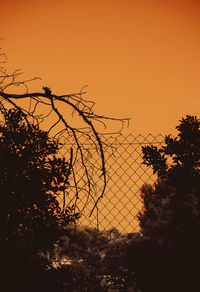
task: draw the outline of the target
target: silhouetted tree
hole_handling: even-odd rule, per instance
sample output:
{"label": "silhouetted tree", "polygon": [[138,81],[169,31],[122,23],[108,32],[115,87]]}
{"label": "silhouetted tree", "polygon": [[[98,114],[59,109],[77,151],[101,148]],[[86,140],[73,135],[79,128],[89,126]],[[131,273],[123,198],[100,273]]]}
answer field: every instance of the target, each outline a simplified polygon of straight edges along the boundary
{"label": "silhouetted tree", "polygon": [[188,116],[180,121],[180,125],[176,127],[179,133],[177,137],[166,136],[165,141],[165,145],[159,149],[154,146],[143,147],[144,160],[144,164],[151,166],[156,174],[158,175],[158,179],[153,186],[147,185],[142,188],[142,197],[144,205],[144,209],[139,215],[141,230],[144,235],[158,240],[171,246],[178,246],[187,240],[193,246],[197,239],[198,232],[200,225],[200,120],[193,116]]}
{"label": "silhouetted tree", "polygon": [[[39,253],[48,251],[62,234],[62,224],[67,224],[72,220],[76,220],[79,214],[73,214],[71,207],[61,210],[58,199],[61,192],[66,191],[69,185],[69,165],[65,158],[61,158],[57,157],[60,143],[56,140],[50,139],[47,132],[40,130],[38,126],[30,124],[28,126],[24,121],[24,117],[20,110],[8,110],[4,117],[5,121],[0,126],[0,227],[0,256],[1,264],[7,277],[13,277],[10,275],[16,274],[21,277],[26,274],[23,281],[31,275],[31,270],[37,271],[47,269],[47,263],[44,259],[40,260]],[[36,265],[38,261],[41,265]]]}
{"label": "silhouetted tree", "polygon": [[190,291],[195,284],[198,292],[200,287],[199,282],[198,275],[200,259],[200,252],[199,248],[200,244],[200,120],[195,116],[188,116],[182,119],[177,127],[178,135],[174,138],[169,135],[165,137],[165,145],[159,148],[155,146],[145,146],[142,150],[143,152],[144,164],[152,167],[155,174],[157,174],[158,178],[154,185],[144,185],[142,189],[143,210],[140,212],[138,217],[140,222],[142,237],[139,243],[134,243],[130,249],[128,260],[132,269],[135,269],[138,287],[143,291]]}
{"label": "silhouetted tree", "polygon": [[[135,285],[132,271],[129,273],[126,262],[125,254],[128,243],[128,236],[124,235],[120,235],[119,231],[115,227],[107,231],[99,231],[95,228],[76,228],[76,229],[68,227],[65,235],[61,237],[58,243],[58,246],[55,250],[61,260],[67,258],[71,260],[71,265],[61,265],[59,272],[61,282],[64,287],[68,287],[70,291],[135,291],[134,289]],[[111,235],[115,234],[115,238]]]}
{"label": "silhouetted tree", "polygon": [[[0,217],[2,228],[2,236],[0,240],[1,249],[0,253],[2,262],[7,266],[7,271],[11,272],[11,263],[20,261],[18,268],[25,271],[31,262],[32,268],[38,259],[38,252],[47,250],[56,240],[60,234],[61,221],[67,223],[72,219],[77,218],[77,210],[81,212],[90,205],[90,212],[87,216],[91,216],[104,194],[107,183],[107,176],[104,152],[106,144],[101,142],[101,136],[96,127],[97,123],[106,128],[106,120],[120,122],[121,128],[118,132],[122,130],[127,119],[121,119],[110,118],[95,113],[94,108],[95,103],[84,98],[84,86],[78,93],[57,95],[49,87],[43,86],[43,91],[30,92],[28,88],[29,82],[38,79],[20,80],[21,71],[17,70],[11,72],[6,68],[7,58],[0,48],[0,114],[5,117],[5,124],[1,126],[0,167],[1,167],[0,188],[1,198]],[[70,199],[74,206],[73,210],[67,206],[68,194],[67,190],[70,172],[71,173],[70,188],[71,186]],[[74,146],[70,153],[69,164],[63,159],[57,157],[58,149],[65,157],[69,156],[69,142]],[[69,109],[72,116],[79,120],[79,128],[69,117]],[[62,194],[62,201],[58,203],[57,194]],[[32,273],[26,272],[27,279],[30,279]],[[13,276],[17,269],[15,265],[13,269]],[[62,139],[62,150],[59,143]],[[33,271],[37,271],[37,263]],[[34,287],[32,291],[40,291]],[[89,147],[84,147],[86,141]],[[79,208],[79,201],[83,205]],[[6,285],[3,290],[8,290]],[[8,111],[9,107],[13,110]],[[44,267],[48,266],[44,263]]]}
{"label": "silhouetted tree", "polygon": [[[73,144],[73,154],[71,168],[71,188],[74,187],[73,192],[71,192],[71,198],[76,208],[77,201],[81,199],[84,202],[82,211],[90,202],[92,204],[89,216],[91,216],[104,194],[107,183],[107,177],[104,153],[105,146],[107,147],[106,143],[102,143],[100,132],[102,132],[106,129],[107,121],[118,122],[121,124],[121,128],[116,132],[121,132],[124,126],[125,122],[129,122],[129,118],[110,118],[100,114],[96,114],[94,108],[95,102],[84,98],[86,85],[78,93],[66,94],[57,94],[47,86],[41,86],[36,92],[30,92],[28,87],[29,83],[39,79],[38,77],[27,80],[20,79],[22,72],[19,70],[11,71],[7,69],[7,56],[2,52],[0,46],[0,111],[3,112],[10,107],[20,110],[25,119],[26,125],[31,122],[40,126],[40,128],[45,129],[53,136],[62,139],[63,145],[62,149],[67,155],[69,143]],[[97,124],[103,126],[103,131],[100,127],[97,131]],[[65,197],[63,197],[63,206],[65,206]],[[87,140],[88,147],[86,148],[84,144]],[[82,170],[77,174],[77,168]],[[93,175],[96,174],[97,179]],[[80,194],[84,195],[81,198]],[[74,118],[76,121],[74,124]]]}

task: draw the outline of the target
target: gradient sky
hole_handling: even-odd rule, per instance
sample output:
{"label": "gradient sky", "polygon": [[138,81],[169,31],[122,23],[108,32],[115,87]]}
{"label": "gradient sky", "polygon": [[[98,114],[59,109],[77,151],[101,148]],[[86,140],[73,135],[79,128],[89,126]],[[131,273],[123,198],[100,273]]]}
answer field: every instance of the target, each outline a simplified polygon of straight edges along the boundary
{"label": "gradient sky", "polygon": [[132,133],[153,134],[173,132],[180,118],[187,114],[199,115],[200,93],[200,1],[188,0],[143,0],[139,1],[133,0],[48,0],[28,0],[2,0],[0,5],[1,13],[0,25],[1,24],[0,36],[5,39],[1,44],[8,57],[8,64],[11,69],[21,68],[25,74],[25,78],[40,76],[42,80],[31,85],[31,89],[40,89],[43,85],[51,87],[56,94],[78,92],[87,83],[87,98],[95,100],[97,113],[118,117],[128,117],[132,118],[129,131]]}

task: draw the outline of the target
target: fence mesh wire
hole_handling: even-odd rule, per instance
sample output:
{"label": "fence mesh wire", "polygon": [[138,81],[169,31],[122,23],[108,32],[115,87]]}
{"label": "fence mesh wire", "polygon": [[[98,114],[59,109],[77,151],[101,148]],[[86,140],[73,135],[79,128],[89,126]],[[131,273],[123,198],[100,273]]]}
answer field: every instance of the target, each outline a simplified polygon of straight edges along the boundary
{"label": "fence mesh wire", "polygon": [[[84,225],[88,227],[96,227],[100,230],[106,230],[115,228],[121,233],[139,232],[139,226],[137,216],[142,207],[140,195],[140,189],[144,183],[153,183],[156,178],[151,169],[142,163],[142,146],[147,145],[162,145],[165,137],[161,134],[155,136],[151,134],[144,136],[140,134],[136,136],[130,134],[126,136],[122,134],[116,134],[111,136],[107,135],[101,135],[101,139],[103,143],[105,156],[107,176],[107,185],[106,192],[91,216],[89,217],[92,208],[99,194],[103,184],[102,177],[95,171],[99,165],[99,158],[92,142],[84,138],[82,141],[82,147],[87,153],[87,162],[90,167],[90,171],[93,182],[90,196],[86,194],[84,187],[86,183],[82,173],[82,165],[80,160],[76,160],[75,170],[82,185],[78,196],[71,180],[68,198],[68,202],[75,200],[81,214],[81,217],[78,224]],[[71,146],[73,149],[73,140],[68,136],[63,155],[67,155]]]}

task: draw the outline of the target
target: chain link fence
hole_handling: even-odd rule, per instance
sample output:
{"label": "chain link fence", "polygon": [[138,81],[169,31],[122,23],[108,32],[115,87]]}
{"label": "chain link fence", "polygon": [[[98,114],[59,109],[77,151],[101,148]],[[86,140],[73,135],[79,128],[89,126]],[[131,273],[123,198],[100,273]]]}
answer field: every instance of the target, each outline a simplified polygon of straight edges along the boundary
{"label": "chain link fence", "polygon": [[[84,137],[80,137],[79,140],[82,138],[82,146],[87,155],[87,164],[91,166],[89,170],[92,178],[91,191],[89,197],[84,187],[87,183],[84,179],[81,161],[78,160],[74,168],[82,185],[82,187],[77,191],[71,180],[68,198],[68,203],[76,202],[77,207],[81,213],[81,217],[78,224],[90,227],[96,227],[100,230],[116,229],[121,233],[126,233],[139,232],[139,226],[137,216],[142,207],[140,195],[140,189],[144,183],[153,183],[156,178],[151,169],[142,163],[142,146],[149,145],[155,145],[159,146],[163,144],[164,140],[164,136],[160,134],[156,136],[150,134],[146,136],[140,134],[136,136],[130,134],[126,136],[123,134],[116,134],[112,135],[100,135],[104,148],[107,176],[107,185],[105,193],[90,217],[90,213],[99,194],[103,185],[102,179],[96,171],[99,167],[99,158],[92,142]],[[63,155],[67,156],[71,147],[73,148],[73,140],[68,136]]]}

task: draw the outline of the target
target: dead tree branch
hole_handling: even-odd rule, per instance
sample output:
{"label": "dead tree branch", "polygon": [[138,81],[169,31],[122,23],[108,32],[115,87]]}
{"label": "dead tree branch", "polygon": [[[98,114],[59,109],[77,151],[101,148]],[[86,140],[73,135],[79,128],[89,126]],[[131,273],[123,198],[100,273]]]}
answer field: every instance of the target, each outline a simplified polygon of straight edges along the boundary
{"label": "dead tree branch", "polygon": [[[78,93],[59,95],[52,93],[51,89],[47,87],[43,87],[43,91],[33,92],[29,92],[28,87],[28,83],[36,78],[20,81],[18,79],[22,74],[18,69],[9,74],[5,68],[7,57],[2,53],[0,56],[0,112],[5,112],[8,107],[15,107],[23,113],[27,125],[32,122],[42,126],[46,123],[48,133],[52,132],[53,137],[62,138],[64,145],[62,149],[64,151],[67,143],[70,139],[74,141],[70,148],[70,169],[73,179],[75,191],[75,205],[80,197],[82,191],[86,196],[86,200],[84,206],[87,205],[88,201],[94,201],[89,216],[91,216],[104,194],[107,182],[106,164],[104,152],[105,148],[100,137],[100,133],[94,125],[94,122],[98,122],[106,128],[106,121],[120,122],[121,126],[117,132],[121,132],[124,127],[125,122],[129,123],[129,119],[121,119],[111,118],[96,114],[94,110],[95,103],[84,98],[85,92],[85,86]],[[66,113],[70,108],[72,116],[81,120],[84,126],[80,127],[75,126],[70,121],[69,117]],[[22,94],[17,94],[9,93],[8,91],[12,86],[24,87],[26,91]],[[94,169],[97,178],[102,180],[97,194],[93,193],[95,181],[94,174]],[[95,154],[91,154],[89,149],[84,149],[84,140],[92,145],[95,150]],[[89,156],[97,155],[100,167],[91,162]],[[63,194],[63,208],[65,208],[66,202],[65,194]],[[76,168],[79,162],[79,169]],[[78,156],[80,156],[80,160],[78,162]],[[24,99],[25,102],[21,103]],[[82,167],[81,171],[78,170]]]}

